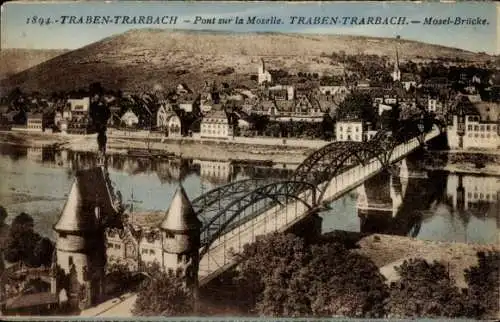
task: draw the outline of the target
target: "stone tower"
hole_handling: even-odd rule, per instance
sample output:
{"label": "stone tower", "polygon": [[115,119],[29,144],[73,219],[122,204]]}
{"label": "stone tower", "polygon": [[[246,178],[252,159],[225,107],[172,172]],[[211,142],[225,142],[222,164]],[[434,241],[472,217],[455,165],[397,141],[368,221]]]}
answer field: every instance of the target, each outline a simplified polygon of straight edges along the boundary
{"label": "stone tower", "polygon": [[200,233],[201,223],[197,217],[183,187],[179,186],[173,198],[170,206],[163,221],[160,226],[162,234],[163,256],[163,267],[165,270],[174,269],[172,270],[182,269],[185,280],[186,287],[196,290],[198,283],[199,253],[200,243]]}
{"label": "stone tower", "polygon": [[90,169],[78,171],[72,186],[65,205],[58,221],[53,227],[57,234],[56,249],[56,260],[58,268],[65,274],[63,278],[58,277],[57,284],[57,292],[65,289],[68,296],[69,305],[74,309],[85,309],[98,303],[101,299],[103,294],[106,259],[106,249],[104,231],[107,218],[116,214],[113,204],[104,168],[99,167]]}

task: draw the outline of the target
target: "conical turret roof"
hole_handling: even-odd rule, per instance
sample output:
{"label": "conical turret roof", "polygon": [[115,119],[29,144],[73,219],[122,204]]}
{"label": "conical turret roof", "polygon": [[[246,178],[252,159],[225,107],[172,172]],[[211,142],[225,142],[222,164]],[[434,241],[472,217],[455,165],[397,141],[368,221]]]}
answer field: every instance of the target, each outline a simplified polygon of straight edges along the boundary
{"label": "conical turret roof", "polygon": [[101,217],[115,214],[109,188],[105,176],[104,169],[99,167],[76,172],[76,180],[73,183],[68,197],[58,221],[54,226],[54,230],[66,232],[79,232],[96,230],[99,224],[99,220],[96,215],[96,207],[99,207],[99,214]]}
{"label": "conical turret roof", "polygon": [[197,217],[195,212],[189,199],[183,187],[179,186],[173,198],[169,208],[167,211],[166,216],[162,223],[160,224],[160,228],[171,231],[176,231],[180,232],[199,229],[201,227],[201,223]]}

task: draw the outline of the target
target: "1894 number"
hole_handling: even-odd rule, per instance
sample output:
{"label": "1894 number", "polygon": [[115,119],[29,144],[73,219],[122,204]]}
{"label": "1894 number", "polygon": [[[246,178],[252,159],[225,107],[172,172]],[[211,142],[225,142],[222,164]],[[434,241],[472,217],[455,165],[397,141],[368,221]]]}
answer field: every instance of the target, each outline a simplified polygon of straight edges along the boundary
{"label": "1894 number", "polygon": [[53,22],[50,17],[46,17],[32,16],[33,17],[28,17],[26,20],[26,24],[32,24],[47,25],[51,24]]}

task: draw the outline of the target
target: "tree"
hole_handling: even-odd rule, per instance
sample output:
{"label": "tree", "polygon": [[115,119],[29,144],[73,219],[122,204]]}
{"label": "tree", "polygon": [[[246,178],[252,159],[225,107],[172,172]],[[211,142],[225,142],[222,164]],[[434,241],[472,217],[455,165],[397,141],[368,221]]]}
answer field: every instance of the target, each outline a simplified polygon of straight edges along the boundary
{"label": "tree", "polygon": [[389,317],[394,318],[424,317],[428,318],[445,317],[460,317],[466,315],[467,311],[467,300],[464,294],[455,286],[446,269],[441,263],[435,262],[431,264],[422,259],[411,259],[408,261],[404,261],[402,265],[395,268],[401,277],[397,282],[391,283],[390,290],[390,300],[388,304]]}
{"label": "tree", "polygon": [[353,317],[383,318],[385,314],[385,301],[388,295],[385,279],[371,260],[358,254],[350,252],[340,245],[330,243],[311,247],[311,261],[307,267],[312,278],[309,295],[312,301],[311,305],[313,316],[326,316],[339,315]]}
{"label": "tree", "polygon": [[37,267],[43,265],[50,266],[52,259],[52,253],[54,249],[53,243],[47,238],[42,238],[38,233],[34,232],[34,221],[31,216],[23,212],[14,218],[9,231],[9,235],[7,239],[7,245],[4,254],[6,260],[12,262],[23,261],[27,266]]}
{"label": "tree", "polygon": [[337,119],[350,118],[361,118],[362,120],[376,124],[377,118],[377,114],[373,106],[371,96],[365,93],[354,92],[349,95],[346,98],[340,105],[337,111]]}
{"label": "tree", "polygon": [[341,315],[355,317],[382,317],[384,313],[384,300],[387,296],[387,288],[377,268],[372,262],[360,255],[350,252],[338,244],[330,243],[319,245],[308,245],[303,239],[291,234],[276,234],[266,236],[258,240],[250,246],[246,246],[241,256],[243,260],[239,267],[240,296],[248,298],[251,306],[258,314],[265,316],[324,316]]}
{"label": "tree", "polygon": [[149,278],[144,281],[139,290],[138,295],[133,311],[134,315],[141,316],[174,316],[187,315],[192,313],[193,307],[192,295],[189,290],[185,288],[180,270],[175,272],[171,270],[164,272],[157,265],[149,270]]}
{"label": "tree", "polygon": [[499,275],[500,269],[500,252],[496,251],[487,253],[481,252],[477,252],[478,261],[478,265],[465,270],[465,278],[468,284],[468,297],[470,302],[470,306],[475,306],[475,310],[472,313],[474,317],[480,317],[480,315],[484,313],[486,318],[491,317],[499,312],[500,284],[500,279]]}

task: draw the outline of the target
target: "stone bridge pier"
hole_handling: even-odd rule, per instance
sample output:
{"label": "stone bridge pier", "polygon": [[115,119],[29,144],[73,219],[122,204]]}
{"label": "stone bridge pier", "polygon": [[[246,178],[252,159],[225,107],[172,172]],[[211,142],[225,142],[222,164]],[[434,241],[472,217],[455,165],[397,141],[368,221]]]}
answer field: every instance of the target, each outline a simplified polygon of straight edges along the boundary
{"label": "stone bridge pier", "polygon": [[424,153],[422,149],[418,149],[418,150],[408,156],[396,164],[399,168],[399,176],[401,179],[418,178],[423,179],[428,178],[427,172],[423,166]]}
{"label": "stone bridge pier", "polygon": [[357,202],[357,210],[360,221],[360,231],[364,233],[382,233],[391,225],[392,221],[403,201],[403,196],[402,185],[398,177],[393,176],[389,171],[382,171],[382,172],[370,178],[363,184],[357,188],[358,199]]}

